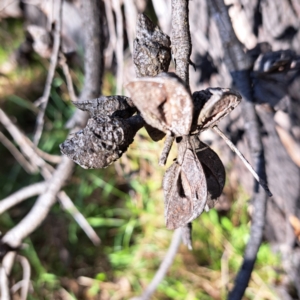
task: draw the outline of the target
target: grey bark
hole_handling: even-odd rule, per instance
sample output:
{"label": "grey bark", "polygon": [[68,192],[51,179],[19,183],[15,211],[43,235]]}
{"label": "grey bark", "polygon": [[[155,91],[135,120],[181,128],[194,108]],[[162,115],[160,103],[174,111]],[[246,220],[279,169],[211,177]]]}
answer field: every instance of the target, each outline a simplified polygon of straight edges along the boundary
{"label": "grey bark", "polygon": [[[250,77],[251,60],[243,51],[242,46],[235,34],[229,17],[227,8],[222,0],[210,0],[209,5],[213,18],[216,22],[223,45],[224,53],[224,61],[227,68],[230,72],[233,78],[235,86],[238,88],[244,99],[242,106],[243,115],[248,142],[250,149],[253,163],[258,175],[266,181],[265,164],[263,145],[260,134],[260,129],[257,116],[255,110]],[[265,221],[266,205],[267,195],[264,190],[260,189],[256,183],[253,193],[253,199],[254,211],[252,219],[252,224],[250,232],[250,238],[245,250],[243,263],[235,281],[235,285],[228,298],[229,300],[237,299],[241,299],[248,285],[262,239]]]}

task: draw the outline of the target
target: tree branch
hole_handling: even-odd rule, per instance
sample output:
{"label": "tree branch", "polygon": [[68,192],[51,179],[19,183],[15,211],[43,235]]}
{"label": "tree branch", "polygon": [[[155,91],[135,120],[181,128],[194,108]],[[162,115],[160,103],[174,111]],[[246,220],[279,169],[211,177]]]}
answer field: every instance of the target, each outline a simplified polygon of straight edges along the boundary
{"label": "tree branch", "polygon": [[[82,100],[95,98],[100,95],[103,69],[102,27],[101,18],[102,12],[99,1],[95,0],[87,1],[82,0],[85,36],[85,78],[84,87],[80,97]],[[66,157],[63,157],[53,174],[47,182],[47,186],[44,194],[40,195],[32,209],[22,221],[4,235],[2,242],[6,243],[12,247],[18,247],[24,238],[37,228],[46,217],[53,204],[55,203],[56,197],[66,180],[70,177],[74,163]],[[8,253],[3,260],[3,265],[7,274],[9,274],[13,262],[11,253]],[[82,114],[75,112],[76,115],[74,124],[86,123],[87,117],[82,118]],[[80,127],[76,127],[71,131],[77,131]],[[1,118],[1,109],[0,116]]]}
{"label": "tree branch", "polygon": [[[243,51],[242,45],[238,40],[233,29],[228,13],[227,8],[222,0],[210,0],[209,5],[212,16],[217,25],[224,49],[224,61],[232,77],[236,87],[242,95],[244,99],[242,103],[242,108],[247,138],[255,168],[259,176],[266,182],[265,163],[263,148],[260,132],[260,128],[254,105],[250,75],[251,65],[251,60]],[[267,194],[263,189],[259,189],[259,185],[255,182],[253,195],[254,211],[250,233],[250,238],[245,250],[243,263],[235,281],[235,285],[228,298],[229,300],[241,299],[248,285],[262,239],[265,220]]]}
{"label": "tree branch", "polygon": [[158,286],[165,276],[167,271],[172,264],[177,253],[181,240],[181,234],[182,236],[181,228],[177,228],[174,232],[171,243],[167,252],[160,266],[151,282],[147,288],[144,292],[142,296],[135,298],[131,299],[134,300],[148,300],[156,290]]}
{"label": "tree branch", "polygon": [[1,296],[1,300],[10,300],[9,283],[8,278],[5,267],[4,266],[0,266],[0,286]]}
{"label": "tree branch", "polygon": [[187,89],[190,90],[189,83],[189,68],[190,58],[192,47],[190,34],[189,23],[189,19],[188,0],[172,0],[172,17],[171,40],[171,45],[175,63],[176,65],[176,74],[183,80],[186,85]]}
{"label": "tree branch", "polygon": [[71,101],[74,102],[78,100],[76,95],[74,89],[72,78],[70,74],[69,65],[68,67],[67,61],[65,56],[62,52],[59,54],[60,58],[59,63],[61,66],[63,70],[64,75],[65,75],[68,91]]}
{"label": "tree branch", "polygon": [[77,208],[67,194],[63,191],[60,191],[58,195],[59,200],[65,210],[67,210],[76,221],[93,243],[95,246],[99,245],[101,241],[100,239],[94,230],[85,218]]}
{"label": "tree branch", "polygon": [[42,182],[40,183],[36,183],[29,186],[25,187],[18,191],[12,194],[6,198],[0,201],[0,215],[7,210],[25,200],[29,198],[40,194],[44,192],[46,187],[46,182]]}
{"label": "tree branch", "polygon": [[36,130],[34,137],[34,143],[37,147],[42,134],[44,123],[44,118],[46,109],[50,95],[52,82],[55,74],[56,64],[57,66],[58,57],[60,46],[61,35],[62,11],[62,4],[63,0],[57,0],[58,9],[57,14],[56,23],[55,21],[54,40],[53,47],[50,62],[50,64],[47,77],[44,91],[43,95],[41,99],[41,104],[39,113],[37,117]]}
{"label": "tree branch", "polygon": [[24,169],[26,172],[30,174],[36,172],[38,169],[35,167],[29,162],[26,159],[22,154],[8,138],[0,131],[0,141],[10,152],[19,163]]}
{"label": "tree branch", "polygon": [[18,255],[17,258],[19,261],[23,269],[22,289],[21,292],[21,300],[26,300],[28,294],[30,283],[31,270],[30,265],[28,261],[24,256]]}
{"label": "tree branch", "polygon": [[118,95],[121,94],[122,90],[123,82],[123,49],[124,45],[123,28],[123,18],[121,9],[120,5],[120,0],[112,0],[112,5],[115,12],[116,18],[117,39],[116,44],[116,49],[117,69],[117,83],[116,92]]}

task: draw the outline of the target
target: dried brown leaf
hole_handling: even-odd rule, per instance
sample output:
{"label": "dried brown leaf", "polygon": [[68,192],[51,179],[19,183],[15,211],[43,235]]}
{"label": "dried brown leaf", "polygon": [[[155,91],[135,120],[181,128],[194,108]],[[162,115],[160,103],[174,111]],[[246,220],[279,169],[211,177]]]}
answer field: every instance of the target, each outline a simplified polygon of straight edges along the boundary
{"label": "dried brown leaf", "polygon": [[165,211],[166,225],[168,229],[175,229],[179,227],[183,227],[188,223],[192,221],[202,213],[205,207],[207,199],[207,186],[204,171],[200,162],[199,161],[192,148],[188,137],[184,137],[179,144],[179,153],[178,160],[173,163],[166,172],[163,181],[163,186],[165,202]]}
{"label": "dried brown leaf", "polygon": [[219,121],[230,113],[240,102],[242,98],[240,94],[231,89],[219,88],[210,88],[203,91],[194,92],[192,96],[195,108],[193,122],[193,130],[203,131],[216,125]]}
{"label": "dried brown leaf", "polygon": [[224,166],[218,155],[207,145],[200,141],[199,137],[196,135],[190,138],[192,144],[198,158],[202,165],[207,183],[207,204],[210,208],[214,207],[216,202],[222,193],[225,183],[226,175]]}
{"label": "dried brown leaf", "polygon": [[128,119],[114,118],[106,116],[107,117],[98,117],[90,118],[87,123],[86,127],[76,133],[60,145],[61,152],[67,156],[82,167],[87,169],[96,168],[104,168],[121,157],[128,147],[133,141],[134,136],[138,129],[142,127],[144,123],[140,116],[134,116]]}
{"label": "dried brown leaf", "polygon": [[182,82],[177,76],[165,73],[163,73],[158,76],[154,77],[141,78],[132,82],[127,85],[127,89],[130,91],[132,101],[141,113],[146,122],[150,125],[166,133],[169,132],[175,136],[183,136],[189,134],[191,126],[193,114],[193,104],[190,94],[187,90]]}

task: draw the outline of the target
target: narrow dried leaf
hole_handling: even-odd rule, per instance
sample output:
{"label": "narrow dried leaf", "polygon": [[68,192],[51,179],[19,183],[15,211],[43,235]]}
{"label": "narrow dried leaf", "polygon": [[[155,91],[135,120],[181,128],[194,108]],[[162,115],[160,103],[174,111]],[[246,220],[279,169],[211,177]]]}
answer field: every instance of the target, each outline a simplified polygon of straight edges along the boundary
{"label": "narrow dried leaf", "polygon": [[209,208],[214,207],[216,202],[222,193],[225,183],[226,174],[224,166],[218,155],[207,145],[200,141],[199,137],[196,135],[190,138],[192,144],[195,150],[197,156],[203,168],[205,175],[207,183],[207,204]]}
{"label": "narrow dried leaf", "polygon": [[207,185],[203,169],[197,157],[194,153],[186,137],[185,137],[179,145],[179,155],[178,160],[173,163],[166,172],[163,181],[163,186],[165,202],[165,211],[166,225],[168,229],[175,229],[179,227],[183,227],[188,223],[192,221],[202,213],[205,207],[207,199]]}
{"label": "narrow dried leaf", "polygon": [[163,180],[163,184],[165,204],[165,211],[166,227],[169,229],[175,229],[185,225],[192,214],[192,201],[186,198],[184,194],[181,182],[181,167],[175,161],[166,172]]}
{"label": "narrow dried leaf", "polygon": [[240,102],[242,98],[240,94],[231,89],[219,88],[210,88],[204,91],[194,92],[192,96],[193,98],[195,109],[193,121],[193,131],[195,126],[198,131],[203,131],[216,125],[219,121],[230,113]]}

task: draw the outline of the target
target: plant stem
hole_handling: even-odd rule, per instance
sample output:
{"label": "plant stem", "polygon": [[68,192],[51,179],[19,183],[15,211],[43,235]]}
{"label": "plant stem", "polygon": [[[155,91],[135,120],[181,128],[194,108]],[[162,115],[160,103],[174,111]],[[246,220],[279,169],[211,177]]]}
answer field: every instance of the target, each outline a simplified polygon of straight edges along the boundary
{"label": "plant stem", "polygon": [[176,74],[183,80],[186,85],[187,89],[190,90],[189,83],[189,68],[190,58],[192,47],[190,34],[189,23],[189,19],[188,0],[172,0],[172,20],[171,39],[172,51],[173,55],[176,65]]}

